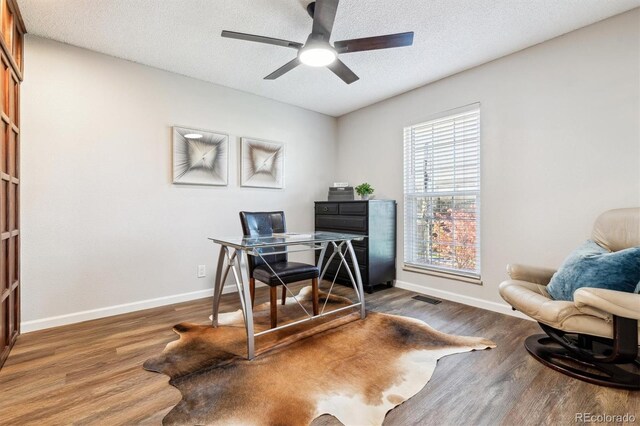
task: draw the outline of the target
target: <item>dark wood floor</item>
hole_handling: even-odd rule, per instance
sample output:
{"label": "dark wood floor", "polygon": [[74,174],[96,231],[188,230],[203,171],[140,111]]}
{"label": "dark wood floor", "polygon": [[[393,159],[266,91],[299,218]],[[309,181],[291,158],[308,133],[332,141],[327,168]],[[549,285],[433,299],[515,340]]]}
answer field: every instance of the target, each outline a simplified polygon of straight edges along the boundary
{"label": "dark wood floor", "polygon": [[[180,399],[179,391],[168,385],[166,376],[144,371],[141,366],[146,359],[159,353],[167,343],[176,338],[170,327],[179,322],[206,323],[210,310],[211,298],[195,301],[30,333],[20,337],[4,368],[0,372],[0,424],[22,425],[31,424],[160,424],[162,418]],[[499,347],[492,350],[454,355],[441,359],[431,380],[422,391],[387,415],[385,425],[433,424],[438,425],[544,425],[575,424],[575,414],[585,412],[596,414],[634,414],[640,424],[640,394],[600,387],[566,377],[543,366],[529,356],[522,346],[525,337],[540,331],[535,323],[446,301],[433,305],[411,299],[414,293],[394,288],[367,295],[368,309],[416,317],[444,332],[462,335],[482,336],[494,340]],[[223,296],[223,312],[240,307],[235,294]],[[324,416],[315,421],[314,425],[339,424],[334,417]],[[257,290],[257,302],[268,300],[268,293],[264,287]]]}

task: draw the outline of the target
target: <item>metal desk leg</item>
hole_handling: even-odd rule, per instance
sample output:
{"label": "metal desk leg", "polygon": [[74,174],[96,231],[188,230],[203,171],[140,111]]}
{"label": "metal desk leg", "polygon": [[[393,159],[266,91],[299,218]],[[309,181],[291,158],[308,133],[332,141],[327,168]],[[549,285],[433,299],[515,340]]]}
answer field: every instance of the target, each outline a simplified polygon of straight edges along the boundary
{"label": "metal desk leg", "polygon": [[320,252],[319,258],[317,266],[319,271],[322,271],[322,268],[325,255],[329,242],[324,242],[320,244],[322,248]]}
{"label": "metal desk leg", "polygon": [[349,251],[351,258],[354,270],[356,281],[360,295],[361,309],[361,319],[364,319],[366,316],[365,303],[365,299],[363,290],[363,286],[360,273],[359,266],[352,244],[350,240],[346,241],[347,246],[347,250]]}
{"label": "metal desk leg", "polygon": [[[218,258],[218,262],[216,276],[214,283],[214,293],[212,309],[212,326],[216,328],[218,324],[217,320],[218,318],[219,306],[222,290],[222,286],[224,285],[224,281],[222,275],[224,267],[226,250],[227,250],[225,246],[221,246]],[[228,267],[227,270],[228,273]]]}
{"label": "metal desk leg", "polygon": [[[344,242],[339,245],[336,245],[335,242],[331,242],[331,243],[334,247],[333,251],[329,258],[324,266],[324,270],[319,266],[320,271],[319,282],[323,282],[324,276],[327,271],[329,266],[336,255],[341,249],[342,245]],[[322,249],[322,253],[325,253],[327,247],[328,247],[329,243],[326,243],[326,246]]]}
{"label": "metal desk leg", "polygon": [[244,299],[242,305],[245,312],[245,325],[247,336],[247,343],[248,359],[251,360],[255,357],[254,341],[255,337],[254,332],[253,315],[251,299],[249,287],[248,264],[248,254],[244,251],[236,250],[238,264],[240,271],[242,288],[242,292],[239,292],[239,296]]}
{"label": "metal desk leg", "polygon": [[[219,260],[218,269],[214,286],[214,295],[212,315],[212,325],[217,328],[218,322],[219,307],[224,286],[230,270],[233,269],[235,276],[234,260],[236,255],[230,256],[228,247],[224,246],[221,249],[221,254],[227,259],[228,263],[220,280],[220,258]],[[224,257],[222,260],[222,267],[224,267]]]}

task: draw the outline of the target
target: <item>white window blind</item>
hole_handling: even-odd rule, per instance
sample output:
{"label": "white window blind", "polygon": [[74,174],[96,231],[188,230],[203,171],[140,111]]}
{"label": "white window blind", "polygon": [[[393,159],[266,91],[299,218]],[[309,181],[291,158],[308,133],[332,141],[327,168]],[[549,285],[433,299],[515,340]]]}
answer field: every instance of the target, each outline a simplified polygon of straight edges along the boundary
{"label": "white window blind", "polygon": [[404,262],[406,266],[431,269],[476,278],[480,277],[480,110],[479,103],[443,113],[426,122],[404,128]]}

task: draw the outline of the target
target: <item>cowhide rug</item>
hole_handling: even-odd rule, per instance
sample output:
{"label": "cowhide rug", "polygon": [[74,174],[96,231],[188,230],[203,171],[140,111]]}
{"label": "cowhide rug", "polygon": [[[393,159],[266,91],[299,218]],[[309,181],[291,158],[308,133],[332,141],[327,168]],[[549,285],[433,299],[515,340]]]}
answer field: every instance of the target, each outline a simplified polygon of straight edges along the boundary
{"label": "cowhide rug", "polygon": [[[171,378],[169,383],[181,391],[182,399],[163,419],[164,424],[207,425],[211,424],[274,425],[307,425],[322,414],[331,414],[347,425],[381,425],[388,411],[410,398],[424,387],[432,375],[438,359],[447,355],[495,347],[492,341],[476,337],[455,336],[439,332],[417,319],[373,312],[369,312],[366,319],[353,321],[318,333],[262,354],[251,361],[246,360],[246,340],[241,312],[220,315],[220,327],[184,323],[173,326],[180,339],[169,343],[161,354],[144,362],[145,369],[166,374]],[[295,318],[293,312],[302,311],[290,297],[284,306],[278,305],[279,324]],[[269,304],[254,307],[256,331],[269,327]],[[351,303],[341,297],[331,296],[326,309],[333,309]],[[305,287],[297,297],[311,310],[310,287]],[[268,335],[272,339],[282,339],[284,335]],[[321,292],[320,307],[327,297]],[[266,342],[256,339],[257,348]]]}

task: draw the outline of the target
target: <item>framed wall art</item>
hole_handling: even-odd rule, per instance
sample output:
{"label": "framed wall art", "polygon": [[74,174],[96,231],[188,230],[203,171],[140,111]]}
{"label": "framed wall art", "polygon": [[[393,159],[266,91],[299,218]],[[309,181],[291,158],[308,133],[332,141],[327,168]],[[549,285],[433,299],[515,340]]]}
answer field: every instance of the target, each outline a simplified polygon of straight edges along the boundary
{"label": "framed wall art", "polygon": [[284,170],[285,152],[283,143],[267,141],[243,137],[241,140],[241,186],[248,187],[275,188],[284,188]]}
{"label": "framed wall art", "polygon": [[210,131],[180,127],[173,127],[173,184],[220,185],[224,186],[228,185],[228,171],[229,135]]}

